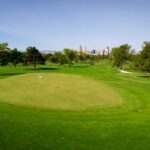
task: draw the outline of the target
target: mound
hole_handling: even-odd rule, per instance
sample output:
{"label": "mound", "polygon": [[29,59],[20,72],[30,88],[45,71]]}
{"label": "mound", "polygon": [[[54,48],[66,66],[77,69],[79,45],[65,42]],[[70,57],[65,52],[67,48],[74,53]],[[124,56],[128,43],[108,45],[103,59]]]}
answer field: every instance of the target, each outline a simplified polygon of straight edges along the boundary
{"label": "mound", "polygon": [[76,75],[62,74],[52,74],[44,73],[46,74],[29,73],[31,74],[26,74],[8,78],[0,80],[0,101],[3,102],[12,104],[17,105],[32,107],[43,108],[57,109],[66,110],[79,110],[86,109],[94,107],[108,107],[120,104],[121,100],[120,96],[109,86],[103,82],[88,78]]}

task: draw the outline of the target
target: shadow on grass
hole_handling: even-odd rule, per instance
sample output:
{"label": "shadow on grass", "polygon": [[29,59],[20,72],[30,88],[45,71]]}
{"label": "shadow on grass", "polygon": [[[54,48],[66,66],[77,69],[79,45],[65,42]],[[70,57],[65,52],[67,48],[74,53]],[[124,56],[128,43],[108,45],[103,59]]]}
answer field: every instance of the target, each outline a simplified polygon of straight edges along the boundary
{"label": "shadow on grass", "polygon": [[137,77],[144,78],[149,78],[150,80],[150,77],[147,75],[143,75],[145,76],[139,76]]}
{"label": "shadow on grass", "polygon": [[25,73],[2,73],[4,74],[0,74],[0,77],[4,77],[7,76],[5,77],[9,76],[20,75]]}
{"label": "shadow on grass", "polygon": [[51,71],[61,69],[59,68],[48,68],[44,67],[46,68],[38,68],[34,69],[34,68],[27,69],[27,70],[38,71]]}
{"label": "shadow on grass", "polygon": [[75,66],[71,65],[73,66],[69,66],[67,67],[76,68],[88,68],[90,66],[86,65],[84,66],[85,65],[81,66]]}

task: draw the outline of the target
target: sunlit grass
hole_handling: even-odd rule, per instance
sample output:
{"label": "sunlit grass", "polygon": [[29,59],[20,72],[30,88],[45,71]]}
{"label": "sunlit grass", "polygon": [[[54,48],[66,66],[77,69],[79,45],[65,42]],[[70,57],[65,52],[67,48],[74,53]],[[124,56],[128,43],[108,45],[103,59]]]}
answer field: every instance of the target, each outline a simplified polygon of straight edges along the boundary
{"label": "sunlit grass", "polygon": [[[41,150],[45,149],[60,150],[85,150],[89,149],[94,150],[146,150],[150,149],[149,141],[150,137],[150,80],[147,78],[138,77],[144,73],[140,73],[136,72],[129,75],[123,74],[113,69],[105,62],[101,62],[101,64],[96,66],[84,65],[78,65],[70,67],[66,66],[39,66],[38,70],[34,71],[31,66],[18,66],[15,70],[12,66],[0,67],[0,94],[1,98],[0,107],[0,149],[9,150],[21,150],[32,149]],[[23,95],[17,97],[18,91],[24,91]],[[87,101],[83,98],[88,95],[91,96]],[[54,103],[51,102],[50,95],[53,95]],[[66,105],[66,100],[71,99],[70,103]],[[40,75],[44,76],[40,81],[38,77]],[[54,95],[49,91],[57,91]],[[81,96],[78,102],[75,98]],[[25,96],[32,97],[30,100]],[[45,94],[47,95],[42,100],[42,98]],[[93,90],[91,92],[85,92]],[[92,92],[93,98],[91,95]]]}

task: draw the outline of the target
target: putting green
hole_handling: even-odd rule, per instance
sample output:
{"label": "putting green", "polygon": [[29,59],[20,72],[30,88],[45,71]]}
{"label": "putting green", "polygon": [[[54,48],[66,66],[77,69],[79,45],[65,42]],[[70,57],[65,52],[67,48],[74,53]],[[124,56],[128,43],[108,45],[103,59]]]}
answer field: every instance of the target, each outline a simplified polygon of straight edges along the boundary
{"label": "putting green", "polygon": [[89,78],[76,75],[51,73],[53,74],[45,73],[40,74],[38,73],[30,73],[28,74],[20,75],[0,80],[0,101],[11,104],[31,107],[55,109],[68,110],[80,110],[98,107],[109,107],[118,105],[122,103],[122,101],[118,93],[111,88],[111,86],[107,85],[105,82]]}

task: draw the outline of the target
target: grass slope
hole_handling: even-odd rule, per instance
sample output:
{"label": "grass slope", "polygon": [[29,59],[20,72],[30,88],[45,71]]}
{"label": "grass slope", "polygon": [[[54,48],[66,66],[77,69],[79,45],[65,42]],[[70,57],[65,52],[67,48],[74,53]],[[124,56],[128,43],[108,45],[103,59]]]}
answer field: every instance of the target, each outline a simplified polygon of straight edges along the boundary
{"label": "grass slope", "polygon": [[[99,66],[88,67],[84,66],[62,67],[58,67],[46,69],[41,66],[38,71],[34,71],[29,67],[25,67],[19,66],[16,70],[10,66],[0,68],[0,78],[2,78],[0,82],[8,81],[22,77],[26,77],[26,75],[16,76],[17,74],[26,73],[41,73],[45,72],[46,73],[71,74],[81,76],[86,80],[90,78],[90,82],[99,84],[103,83],[111,89],[115,90],[121,97],[123,102],[120,106],[109,107],[97,109],[95,108],[84,110],[59,110],[32,108],[17,105],[13,105],[0,102],[0,150],[29,150],[33,149],[40,150],[47,149],[60,150],[88,150],[86,149],[95,150],[127,150],[125,149],[134,150],[145,150],[150,149],[150,145],[149,141],[150,137],[150,96],[149,92],[150,90],[150,80],[145,78],[139,78],[140,73],[136,73],[128,75],[117,72],[111,69],[106,63]],[[5,93],[6,98],[9,94],[10,90],[8,93]],[[1,89],[5,85],[1,84]]]}

